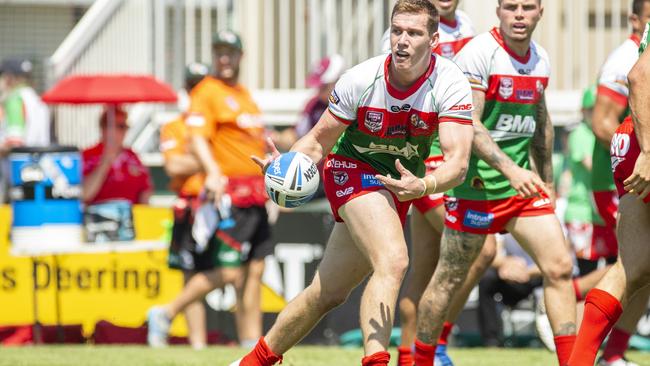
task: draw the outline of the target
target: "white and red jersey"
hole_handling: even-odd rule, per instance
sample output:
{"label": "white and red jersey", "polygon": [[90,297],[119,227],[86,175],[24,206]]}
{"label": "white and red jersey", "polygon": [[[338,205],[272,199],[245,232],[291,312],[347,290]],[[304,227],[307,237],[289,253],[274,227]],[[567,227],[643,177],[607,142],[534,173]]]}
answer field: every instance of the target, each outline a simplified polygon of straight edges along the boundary
{"label": "white and red jersey", "polygon": [[607,95],[622,106],[627,107],[629,92],[627,76],[639,57],[638,51],[640,43],[640,38],[633,34],[609,55],[600,72],[598,83],[598,94]]}
{"label": "white and red jersey", "polygon": [[[450,22],[441,17],[438,31],[439,33],[439,45],[432,51],[449,59],[453,59],[458,52],[474,37],[476,33],[472,23],[467,14],[460,10],[456,10],[454,22]],[[390,27],[381,38],[381,53],[391,53],[390,34]]]}
{"label": "white and red jersey", "polygon": [[472,100],[471,89],[467,80],[460,69],[451,60],[432,54],[429,69],[406,91],[397,90],[387,81],[392,56],[381,55],[366,61],[348,70],[337,83],[330,97],[329,111],[339,120],[349,126],[331,152],[365,162],[382,174],[396,175],[395,160],[397,157],[405,167],[418,176],[422,176],[425,172],[424,159],[429,155],[431,143],[437,130],[439,123],[450,122],[465,124],[471,124]]}

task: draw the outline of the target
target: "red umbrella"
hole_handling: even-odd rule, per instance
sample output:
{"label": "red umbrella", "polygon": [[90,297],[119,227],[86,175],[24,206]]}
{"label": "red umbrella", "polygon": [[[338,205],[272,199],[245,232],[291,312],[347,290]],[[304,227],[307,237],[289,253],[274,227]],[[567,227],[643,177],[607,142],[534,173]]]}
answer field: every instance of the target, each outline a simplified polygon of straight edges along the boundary
{"label": "red umbrella", "polygon": [[176,94],[170,86],[148,75],[94,74],[96,75],[75,75],[64,78],[42,96],[43,101],[52,104],[64,103],[69,104],[91,104],[96,103],[113,104],[147,102],[175,102],[177,98]]}

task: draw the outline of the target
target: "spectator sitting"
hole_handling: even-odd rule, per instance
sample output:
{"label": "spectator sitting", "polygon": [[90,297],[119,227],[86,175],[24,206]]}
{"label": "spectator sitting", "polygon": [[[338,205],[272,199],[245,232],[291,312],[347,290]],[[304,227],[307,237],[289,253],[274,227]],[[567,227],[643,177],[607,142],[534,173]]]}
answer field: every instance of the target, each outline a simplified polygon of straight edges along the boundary
{"label": "spectator sitting", "polygon": [[96,145],[83,151],[83,201],[87,204],[93,204],[111,200],[128,200],[131,204],[142,203],[147,203],[152,191],[152,185],[148,169],[143,165],[135,153],[130,149],[122,146],[127,129],[127,114],[122,108],[115,108],[113,123],[109,123],[109,109],[103,112],[100,119],[101,141]]}

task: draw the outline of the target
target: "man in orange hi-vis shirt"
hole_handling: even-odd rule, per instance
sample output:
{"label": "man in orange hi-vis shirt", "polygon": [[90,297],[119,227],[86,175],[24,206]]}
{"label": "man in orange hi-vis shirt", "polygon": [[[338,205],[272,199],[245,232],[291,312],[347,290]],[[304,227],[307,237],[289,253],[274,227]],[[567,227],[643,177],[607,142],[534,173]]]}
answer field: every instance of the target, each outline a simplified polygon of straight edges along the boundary
{"label": "man in orange hi-vis shirt", "polygon": [[[237,284],[237,327],[240,343],[251,348],[262,334],[262,315],[260,307],[261,280],[264,269],[264,258],[274,250],[265,204],[268,198],[265,191],[263,177],[258,166],[250,159],[252,155],[261,156],[265,155],[265,130],[260,117],[260,112],[246,88],[238,82],[239,66],[242,55],[242,45],[239,36],[230,31],[221,31],[213,37],[213,59],[214,75],[205,77],[190,93],[191,100],[189,114],[185,121],[190,133],[190,143],[205,175],[204,189],[207,197],[222,209],[231,201],[231,217],[234,221],[234,227],[220,229],[217,235],[225,243],[232,248],[240,250],[243,273],[236,277],[243,280]],[[213,289],[223,284],[222,276],[209,276],[203,272],[192,277],[183,292],[193,295],[185,301],[200,299]],[[166,333],[170,319],[180,310],[166,307],[161,311],[150,314],[150,333],[154,339],[162,339],[161,345],[166,343]]]}
{"label": "man in orange hi-vis shirt", "polygon": [[[183,112],[177,119],[162,126],[160,132],[160,150],[163,154],[165,171],[171,179],[169,188],[179,195],[173,207],[174,221],[168,259],[169,268],[183,270],[185,287],[173,301],[168,304],[150,309],[151,331],[147,338],[151,346],[162,346],[166,343],[167,323],[183,310],[187,322],[190,343],[194,349],[204,348],[207,342],[206,315],[202,301],[203,291],[197,284],[206,283],[218,283],[220,288],[226,284],[234,284],[241,276],[241,265],[239,248],[230,245],[212,234],[204,245],[198,244],[193,233],[193,226],[202,202],[201,195],[204,185],[205,175],[198,159],[192,152],[189,145],[190,132],[186,124],[188,104],[179,102],[179,109]],[[191,91],[208,73],[208,65],[193,63],[186,67],[184,91]],[[156,323],[162,325],[162,330],[154,324],[156,315],[163,320]],[[189,283],[196,276],[202,280]],[[180,91],[178,99],[183,99]]]}

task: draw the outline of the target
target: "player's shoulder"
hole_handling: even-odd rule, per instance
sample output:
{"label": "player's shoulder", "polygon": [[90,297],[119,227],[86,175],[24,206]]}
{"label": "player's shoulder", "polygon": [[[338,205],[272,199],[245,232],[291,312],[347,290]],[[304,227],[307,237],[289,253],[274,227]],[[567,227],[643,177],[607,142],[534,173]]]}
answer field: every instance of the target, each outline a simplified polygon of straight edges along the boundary
{"label": "player's shoulder", "polygon": [[457,9],[455,13],[456,18],[458,22],[462,25],[472,27],[473,29],[473,23],[471,19],[468,14],[463,11],[459,9]]}
{"label": "player's shoulder", "polygon": [[[449,59],[438,55],[434,55],[435,57],[435,66],[434,73],[448,75],[458,75],[464,79],[463,73],[459,66],[456,63]],[[452,80],[448,82],[453,82]]]}
{"label": "player's shoulder", "polygon": [[537,42],[533,40],[530,45],[531,52],[533,52],[537,57],[539,59],[544,61],[550,65],[550,58],[548,53],[544,47]]}
{"label": "player's shoulder", "polygon": [[625,72],[629,71],[638,58],[638,47],[633,39],[627,39],[610,53],[602,67],[601,73],[604,74],[608,72],[620,72],[621,70]]}
{"label": "player's shoulder", "polygon": [[472,54],[481,53],[491,54],[499,48],[499,44],[490,32],[486,32],[478,34],[474,37],[463,47],[459,53],[459,55],[465,53],[474,53]]}
{"label": "player's shoulder", "polygon": [[362,62],[354,66],[345,72],[341,78],[341,80],[347,87],[356,88],[366,88],[376,81],[375,80],[384,75],[384,69],[387,58],[391,55],[379,55]]}

